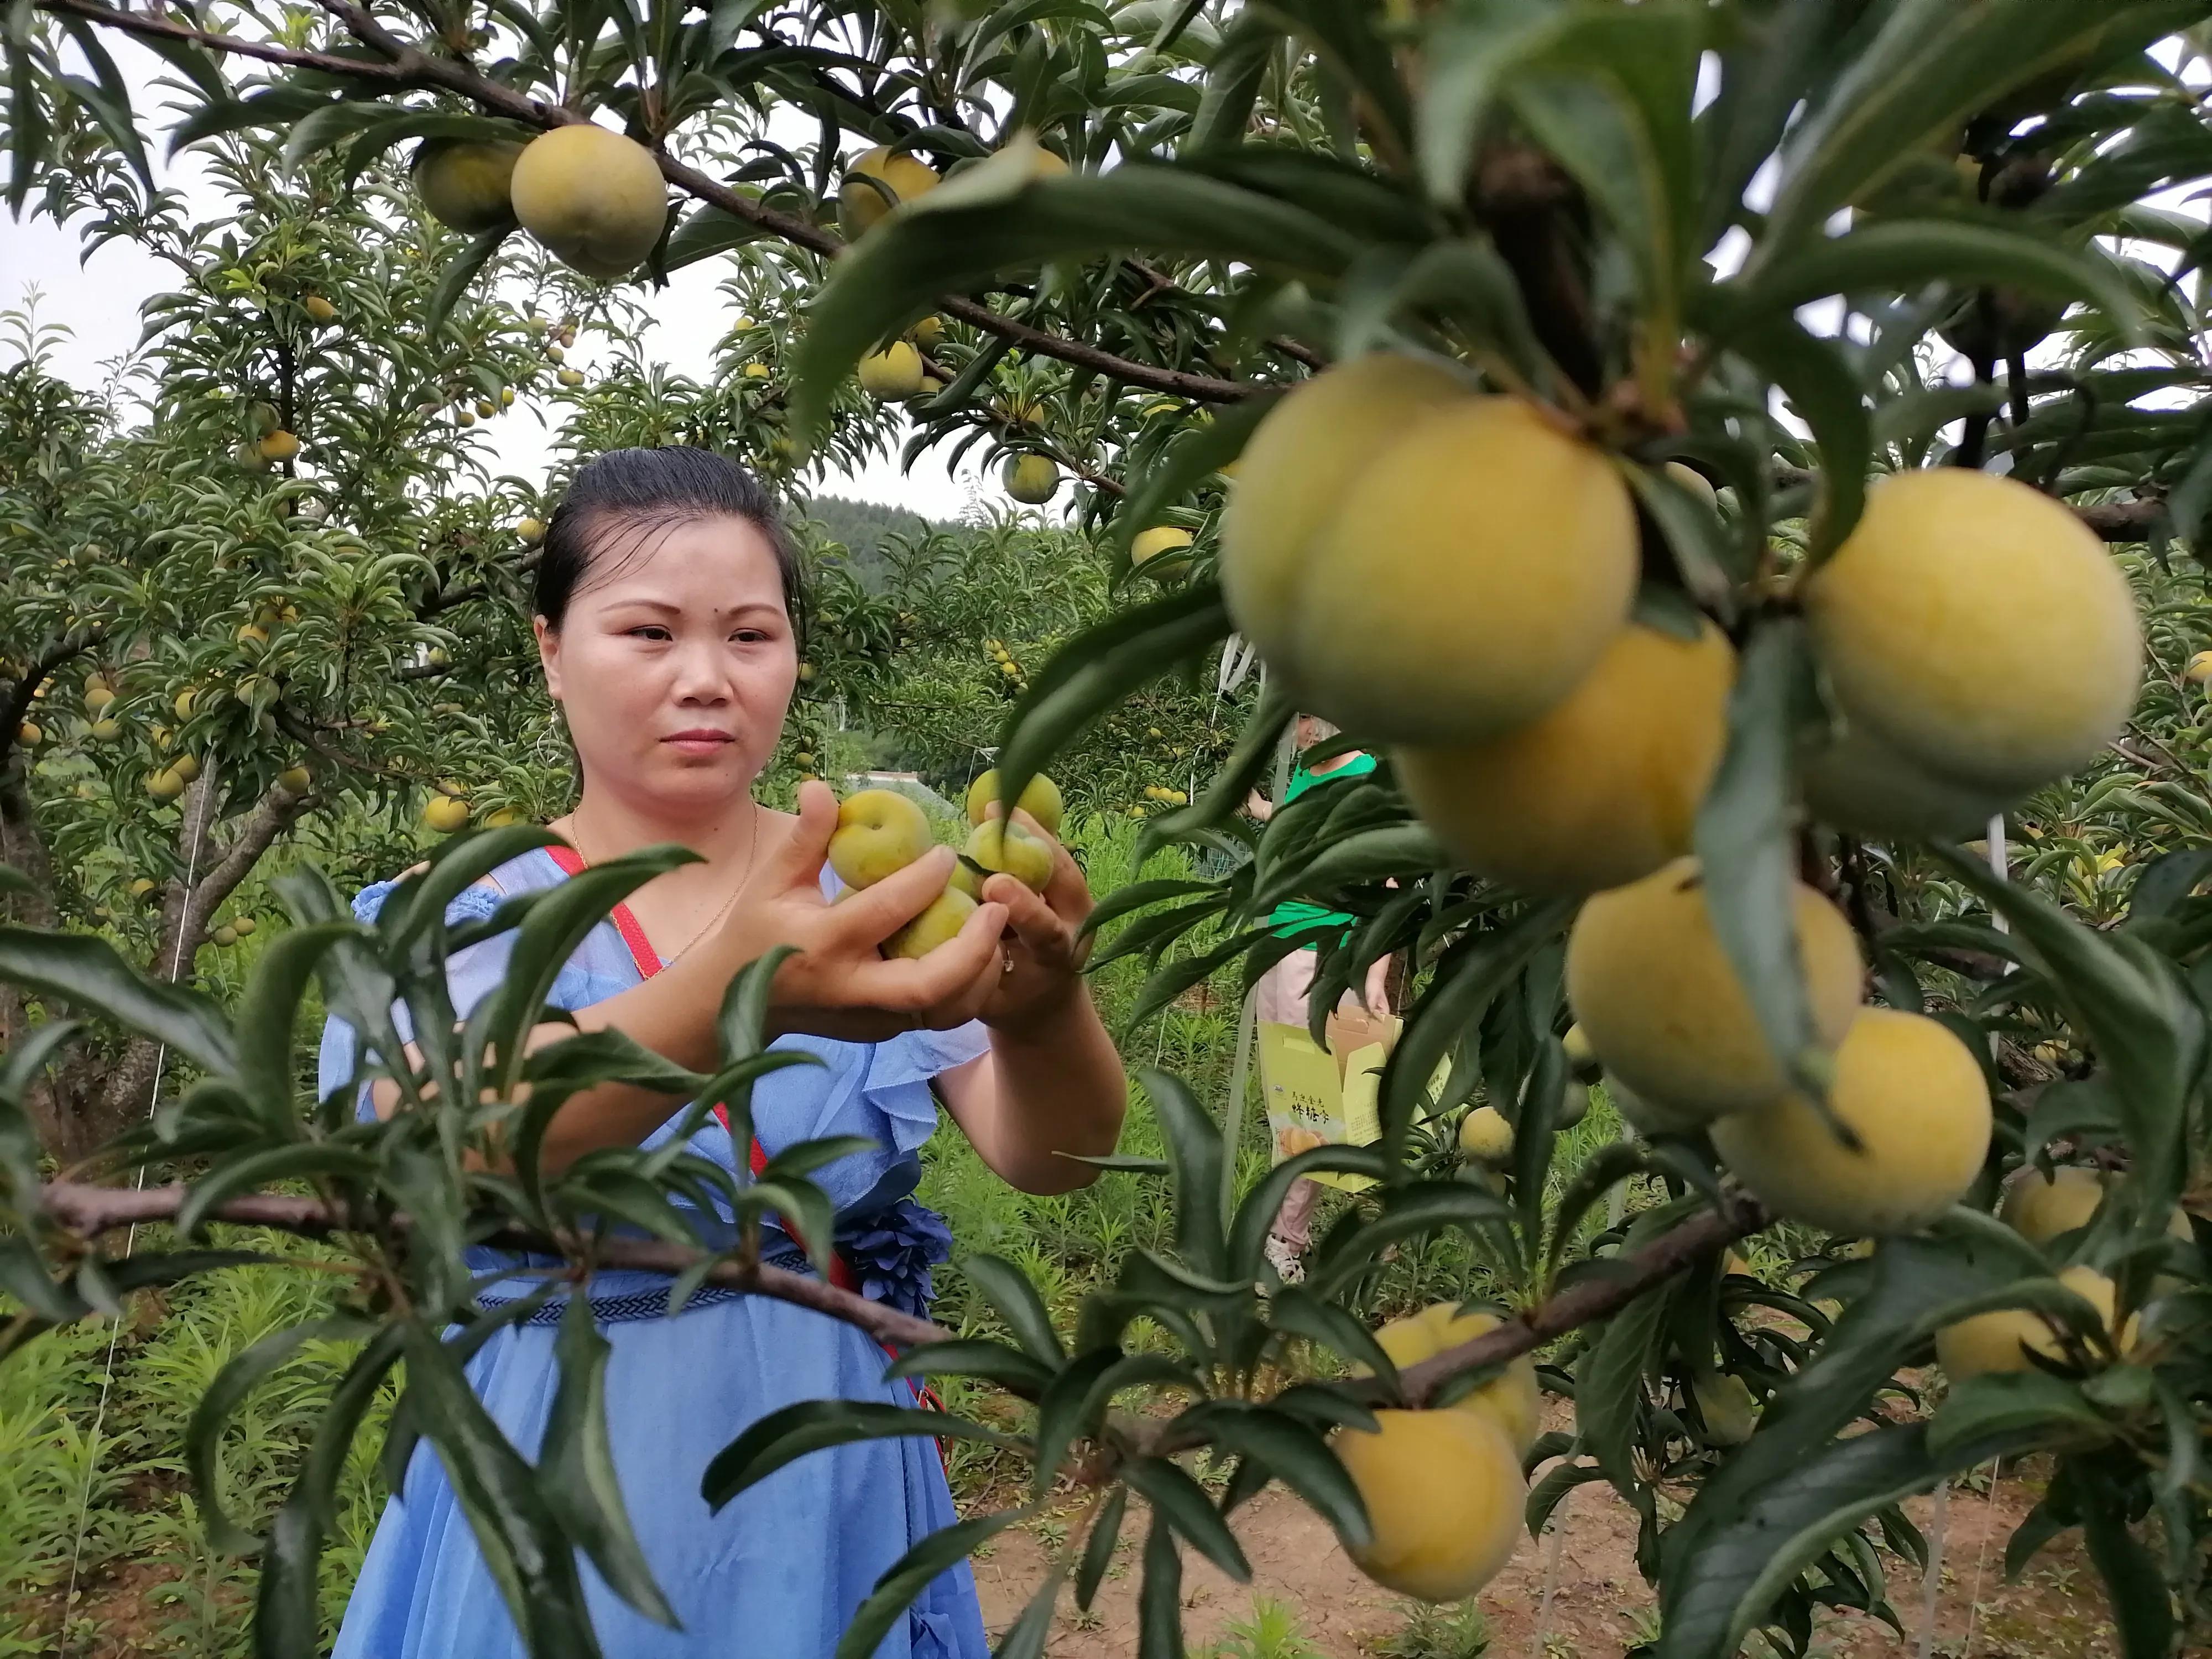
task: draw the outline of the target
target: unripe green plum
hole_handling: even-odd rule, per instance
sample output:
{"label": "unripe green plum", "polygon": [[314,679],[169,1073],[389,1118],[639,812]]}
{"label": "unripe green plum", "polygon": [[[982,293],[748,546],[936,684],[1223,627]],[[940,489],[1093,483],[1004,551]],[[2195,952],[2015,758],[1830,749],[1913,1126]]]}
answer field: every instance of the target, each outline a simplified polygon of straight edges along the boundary
{"label": "unripe green plum", "polygon": [[890,789],[860,791],[840,804],[837,829],[830,838],[827,859],[841,879],[848,887],[866,889],[924,856],[933,844],[928,822],[921,807],[908,797]]}
{"label": "unripe green plum", "polygon": [[950,886],[914,920],[895,932],[884,940],[882,948],[884,956],[901,958],[917,958],[953,939],[978,907],[975,901],[960,890]]}

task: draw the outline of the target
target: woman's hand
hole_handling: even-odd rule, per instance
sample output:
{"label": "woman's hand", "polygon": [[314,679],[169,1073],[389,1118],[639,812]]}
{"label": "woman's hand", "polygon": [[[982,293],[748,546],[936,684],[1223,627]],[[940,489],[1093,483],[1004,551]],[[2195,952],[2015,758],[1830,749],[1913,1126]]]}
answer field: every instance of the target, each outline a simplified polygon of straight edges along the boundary
{"label": "woman's hand", "polygon": [[880,1041],[908,1029],[948,1029],[979,1017],[1004,993],[999,940],[1010,915],[1006,904],[986,900],[951,939],[918,959],[885,959],[879,951],[884,939],[928,907],[944,890],[957,862],[950,849],[939,847],[890,877],[830,903],[821,893],[820,873],[837,820],[837,801],[828,785],[814,780],[799,786],[797,817],[783,827],[763,821],[763,834],[781,830],[781,840],[766,848],[717,937],[718,952],[735,968],[782,944],[799,947],[776,974],[768,1018],[773,1031],[806,1032],[854,1042]]}
{"label": "woman's hand", "polygon": [[[1083,991],[1081,972],[1092,943],[1079,933],[1094,902],[1083,872],[1066,848],[1044,830],[1028,812],[1016,809],[1014,822],[1054,847],[1054,866],[1042,893],[1033,891],[1017,878],[1003,872],[991,876],[981,887],[985,902],[1003,907],[1008,927],[1001,944],[1001,967],[979,1017],[994,1030],[1013,1031],[1060,1016]],[[1001,813],[1001,805],[994,800],[987,810],[993,817]]]}

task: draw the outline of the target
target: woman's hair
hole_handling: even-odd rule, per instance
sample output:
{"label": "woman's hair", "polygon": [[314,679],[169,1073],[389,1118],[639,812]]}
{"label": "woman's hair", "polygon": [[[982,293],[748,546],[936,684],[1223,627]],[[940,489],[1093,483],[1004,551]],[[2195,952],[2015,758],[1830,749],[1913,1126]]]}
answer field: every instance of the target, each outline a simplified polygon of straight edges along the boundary
{"label": "woman's hair", "polygon": [[679,526],[717,516],[741,519],[758,530],[772,548],[795,639],[804,650],[805,590],[798,554],[774,499],[751,472],[724,454],[696,447],[621,448],[601,453],[579,470],[547,524],[536,573],[534,610],[556,631],[577,589],[590,577],[612,574],[650,548],[661,535]]}

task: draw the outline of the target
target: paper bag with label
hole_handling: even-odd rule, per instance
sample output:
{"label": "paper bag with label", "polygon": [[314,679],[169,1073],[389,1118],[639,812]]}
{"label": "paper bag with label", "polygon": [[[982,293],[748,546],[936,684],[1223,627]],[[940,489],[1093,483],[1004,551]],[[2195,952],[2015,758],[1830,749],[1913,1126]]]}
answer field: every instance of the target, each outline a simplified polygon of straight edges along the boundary
{"label": "paper bag with label", "polygon": [[[1372,1041],[1345,1053],[1340,1060],[1314,1042],[1304,1027],[1262,1021],[1258,1027],[1261,1078],[1275,1162],[1324,1144],[1370,1145],[1379,1139],[1379,1084],[1389,1045]],[[1310,1178],[1351,1192],[1373,1184],[1369,1177],[1321,1172]]]}
{"label": "paper bag with label", "polygon": [[1340,1079],[1350,1075],[1349,1057],[1370,1045],[1380,1045],[1386,1057],[1395,1047],[1403,1023],[1396,1017],[1372,1012],[1355,1005],[1340,1007],[1329,1014],[1325,1024],[1323,1046],[1338,1061]]}

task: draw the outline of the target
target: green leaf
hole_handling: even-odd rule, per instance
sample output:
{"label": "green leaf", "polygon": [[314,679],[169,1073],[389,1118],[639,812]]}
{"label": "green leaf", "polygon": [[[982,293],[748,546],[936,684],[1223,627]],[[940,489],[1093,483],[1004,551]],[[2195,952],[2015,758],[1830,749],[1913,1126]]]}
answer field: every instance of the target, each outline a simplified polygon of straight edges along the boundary
{"label": "green leaf", "polygon": [[1143,1456],[1132,1459],[1123,1465],[1123,1480],[1151,1504],[1158,1520],[1165,1522],[1237,1583],[1249,1583],[1250,1565],[1236,1538],[1195,1480],[1178,1465],[1162,1457]]}
{"label": "green leaf", "polygon": [[1651,1505],[1651,1491],[1638,1479],[1633,1455],[1644,1402],[1644,1381],[1658,1362],[1672,1297],[1672,1285],[1649,1291],[1613,1316],[1576,1370],[1576,1428],[1621,1497],[1641,1512]]}
{"label": "green leaf", "polygon": [[1297,1419],[1263,1407],[1221,1400],[1193,1408],[1181,1421],[1204,1428],[1216,1444],[1262,1467],[1273,1479],[1280,1480],[1326,1520],[1347,1550],[1362,1549],[1373,1541],[1373,1530],[1358,1489],[1322,1436]]}
{"label": "green leaf", "polygon": [[1457,204],[1463,197],[1468,171],[1479,151],[1478,139],[1500,91],[1523,65],[1540,59],[1574,24],[1571,9],[1529,0],[1480,0],[1444,13],[1427,43],[1423,66],[1424,87],[1418,114],[1417,148],[1421,173],[1431,199],[1441,204]]}
{"label": "green leaf", "polygon": [[2128,913],[2124,926],[2132,929],[2166,917],[2212,875],[2212,847],[2195,847],[2161,854],[2144,865],[2130,890]]}
{"label": "green leaf", "polygon": [[483,1030],[500,1051],[500,1065],[493,1083],[502,1098],[512,1098],[528,1059],[524,1039],[538,1021],[552,982],[579,945],[618,902],[656,875],[699,857],[689,848],[671,843],[651,847],[592,866],[539,895],[515,933],[509,973],[487,1002]]}
{"label": "green leaf", "polygon": [[2175,1624],[2169,1589],[2154,1559],[2130,1528],[2128,1497],[2104,1468],[2075,1462],[2073,1485],[2088,1552],[2107,1588],[2106,1601],[2119,1632],[2124,1659],[2163,1659],[2175,1651]]}
{"label": "green leaf", "polygon": [[79,77],[69,76],[66,83],[94,118],[150,195],[155,189],[151,167],[131,104],[129,84],[99,37],[99,32],[87,21],[62,14],[61,24],[95,72],[97,88],[88,88]]}
{"label": "green leaf", "polygon": [[1582,1218],[1611,1188],[1644,1170],[1648,1162],[1645,1149],[1634,1140],[1613,1140],[1596,1150],[1579,1169],[1560,1194],[1553,1214],[1546,1267],[1546,1279],[1548,1283],[1573,1240]]}
{"label": "green leaf", "polygon": [[436,336],[465,292],[515,227],[504,225],[479,234],[447,264],[424,310],[421,329],[426,339]]}
{"label": "green leaf", "polygon": [[421,1401],[420,1427],[436,1451],[483,1559],[528,1650],[544,1659],[597,1659],[599,1653],[573,1547],[543,1496],[530,1467],[495,1421],[447,1346],[425,1328],[410,1322],[405,1343],[409,1392]]}
{"label": "green leaf", "polygon": [[768,234],[758,226],[713,204],[702,204],[685,216],[668,239],[664,267],[670,272],[757,240]]}
{"label": "green leaf", "polygon": [[1144,1548],[1139,1610],[1139,1659],[1185,1659],[1186,1650],[1182,1633],[1182,1562],[1175,1534],[1164,1517],[1156,1512]]}
{"label": "green leaf", "polygon": [[325,957],[340,939],[359,937],[363,930],[356,923],[332,922],[289,929],[274,939],[260,957],[237,1012],[238,1083],[272,1132],[298,1133],[299,1120],[294,1100],[296,1029],[301,1005]]}
{"label": "green leaf", "polygon": [[1391,1164],[1375,1148],[1334,1145],[1310,1148],[1273,1164],[1237,1206],[1228,1242],[1224,1276],[1239,1279],[1258,1279],[1262,1267],[1266,1242],[1275,1218],[1297,1181],[1318,1172],[1359,1175],[1378,1182],[1388,1182],[1396,1172]]}
{"label": "green leaf", "polygon": [[1811,663],[1802,621],[1784,616],[1758,623],[1741,654],[1738,678],[1730,697],[1729,742],[1717,776],[1700,807],[1694,833],[1700,870],[1725,872],[1725,878],[1700,881],[1712,926],[1749,1000],[1771,1050],[1808,1096],[1825,1101],[1827,1058],[1815,1030],[1798,946],[1795,915],[1796,860],[1791,815],[1790,760],[1795,743],[1796,712],[1806,693]]}
{"label": "green leaf", "polygon": [[868,1597],[855,1612],[839,1642],[833,1659],[871,1659],[884,1640],[904,1618],[914,1600],[945,1571],[966,1559],[1000,1531],[1035,1513],[1032,1507],[1004,1510],[945,1527],[918,1540],[879,1577]]}
{"label": "green leaf", "polygon": [[259,1549],[260,1539],[233,1522],[224,1506],[219,1475],[220,1438],[225,1424],[255,1388],[289,1361],[307,1341],[356,1340],[374,1328],[356,1316],[343,1315],[282,1328],[269,1334],[232,1358],[207,1386],[186,1426],[184,1458],[213,1547],[226,1553],[249,1554]]}
{"label": "green leaf", "polygon": [[2121,334],[2133,338],[2146,325],[2141,307],[2110,258],[2093,250],[2075,252],[2040,236],[1994,224],[1957,220],[1883,220],[1834,238],[1816,240],[1776,258],[1758,271],[1710,289],[1704,301],[1723,339],[1832,295],[1877,292],[1911,293],[1929,282],[1946,282],[1962,288],[2003,283],[2057,299],[2079,299],[2091,302]]}
{"label": "green leaf", "polygon": [[1796,414],[1810,427],[1820,455],[1817,502],[1808,532],[1808,560],[1815,565],[1833,552],[1855,527],[1863,507],[1867,476],[1873,465],[1874,435],[1862,388],[1837,343],[1817,337],[1792,320],[1784,318],[1747,330],[1729,342],[1732,347],[1779,386]]}
{"label": "green leaf", "polygon": [[2086,1035],[2104,1064],[2131,1153],[2130,1171],[2100,1218],[2099,1226],[2124,1232],[2155,1217],[2160,1226],[2179,1197],[2184,1176],[2184,1103],[2206,1051],[2205,1017],[2168,959],[2127,933],[2104,934],[2086,927],[2033,890],[2013,884],[1958,848],[1932,843],[1928,849],[1951,875],[2007,918],[2015,936],[2034,951],[2057,985],[2077,1030]]}
{"label": "green leaf", "polygon": [[1930,1488],[1947,1475],[2024,1448],[2024,1438],[1998,1437],[1960,1445],[1942,1457],[1931,1451],[1924,1424],[1888,1425],[1835,1442],[1800,1464],[1790,1479],[1769,1485],[1748,1503],[1732,1527],[1682,1568],[1698,1576],[1695,1594],[1678,1596],[1664,1615],[1663,1633],[1654,1659],[1727,1659],[1764,1619],[1773,1601],[1843,1534],[1905,1498]]}
{"label": "green leaf", "polygon": [[1065,1574],[1065,1562],[1055,1563],[1048,1571],[1044,1580],[1014,1624],[1006,1632],[994,1653],[994,1659],[1043,1659],[1047,1642],[1051,1633],[1060,1587]]}
{"label": "green leaf", "polygon": [[580,1547],[611,1589],[643,1617],[670,1629],[681,1628],[676,1613],[659,1587],[631,1526],[617,1471],[607,1423],[606,1370],[612,1346],[595,1328],[587,1296],[577,1291],[568,1297],[554,1351],[560,1375],[538,1457],[538,1479],[547,1507],[568,1536]]}
{"label": "green leaf", "polygon": [[53,1271],[40,1255],[31,1238],[18,1237],[0,1237],[0,1289],[21,1305],[26,1311],[52,1326],[70,1323],[90,1312],[88,1306],[55,1280]]}
{"label": "green leaf", "polygon": [[2040,1370],[1982,1375],[1954,1384],[1927,1428],[1929,1452],[1941,1458],[1961,1444],[1977,1444],[1990,1437],[2038,1432],[2074,1439],[2086,1436],[2093,1442],[2108,1438],[2112,1431],[2105,1419],[2085,1400],[2078,1385]]}
{"label": "green leaf", "polygon": [[1139,1069],[1135,1079],[1152,1100],[1167,1146],[1175,1183],[1176,1246],[1198,1271],[1218,1279],[1229,1272],[1224,1217],[1222,1212],[1222,1166],[1224,1153],[1220,1127],[1180,1080],[1166,1072],[1147,1067]]}
{"label": "green leaf", "polygon": [[1089,1419],[1094,1386],[1115,1370],[1124,1358],[1118,1347],[1104,1346],[1081,1354],[1060,1370],[1039,1398],[1035,1433],[1036,1454],[1033,1474],[1033,1498],[1043,1502],[1058,1480],[1067,1449]]}
{"label": "green leaf", "polygon": [[1077,1574],[1074,1589],[1076,1607],[1087,1612],[1107,1571],[1121,1533],[1127,1503],[1127,1488],[1116,1485],[1105,1498],[1086,1539]]}
{"label": "green leaf", "polygon": [[[1966,1294],[2001,1286],[2017,1276],[2012,1259],[1993,1265],[1956,1240],[1899,1237],[1885,1241],[1870,1262],[1865,1288],[1850,1302],[1831,1334],[1771,1398],[1756,1433],[1706,1481],[1681,1519],[1662,1536],[1659,1578],[1664,1630],[1658,1659],[1734,1659],[1735,1613],[1783,1538],[1830,1513],[1834,1492],[1802,1487],[1808,1470],[1867,1437],[1835,1442]],[[1900,1459],[1931,1484],[1936,1473],[1917,1425],[1913,1445]]]}
{"label": "green leaf", "polygon": [[153,981],[139,975],[105,940],[83,935],[54,933],[14,927],[0,927],[0,978],[100,1012],[168,1047],[217,1077],[234,1077],[240,1063],[230,1027],[212,1000],[198,992]]}
{"label": "green leaf", "polygon": [[1387,1381],[1394,1389],[1397,1387],[1395,1365],[1368,1327],[1346,1310],[1292,1285],[1279,1291],[1267,1300],[1267,1315],[1273,1329],[1302,1337],[1334,1352]]}
{"label": "green leaf", "polygon": [[1761,167],[1766,164],[1801,103],[1839,62],[1847,61],[1846,38],[1863,14],[1857,8],[1835,5],[1834,0],[1780,0],[1755,10],[1740,7],[1730,18],[1726,39],[1717,43],[1721,70],[1718,91],[1696,124],[1708,155],[1696,248],[1707,251],[1742,216],[1745,194]]}
{"label": "green leaf", "polygon": [[1067,1358],[1042,1299],[1027,1277],[1012,1263],[994,1255],[977,1254],[962,1258],[957,1264],[960,1272],[1000,1316],[1021,1348],[1041,1364],[1056,1370]]}
{"label": "green leaf", "polygon": [[1497,932],[1473,936],[1453,946],[1408,1017],[1408,1023],[1384,1071],[1381,1086],[1383,1156],[1401,1161],[1412,1124],[1427,1097],[1434,1073],[1468,1031],[1475,1028],[1489,1003],[1520,973],[1534,953],[1559,935],[1576,906],[1569,900],[1552,900],[1532,906]]}
{"label": "green leaf", "polygon": [[313,1442],[291,1490],[274,1518],[262,1548],[253,1633],[256,1659],[290,1659],[319,1650],[321,1638],[318,1566],[324,1540],[336,1525],[337,1489],[359,1430],[386,1378],[404,1355],[411,1326],[388,1325],[362,1347],[335,1389],[315,1427]]}
{"label": "green leaf", "polygon": [[1385,1191],[1374,1220],[1346,1219],[1331,1230],[1310,1260],[1307,1283],[1318,1296],[1333,1297],[1344,1291],[1350,1280],[1367,1272],[1374,1257],[1390,1244],[1449,1227],[1482,1235],[1486,1244],[1506,1255],[1515,1248],[1509,1223],[1514,1212],[1505,1200],[1483,1188],[1462,1181],[1404,1182]]}
{"label": "green leaf", "polygon": [[[1698,184],[1690,120],[1701,29],[1695,12],[1662,1],[1632,8],[1609,8],[1610,34],[1637,37],[1601,43],[1626,49],[1601,67],[1571,61],[1582,52],[1555,52],[1545,67],[1508,83],[1506,95],[1515,112],[1608,219],[1633,264],[1644,307],[1671,343],[1674,320],[1681,315],[1681,295]],[[1599,47],[1601,40],[1571,38],[1564,45]]]}
{"label": "green leaf", "polygon": [[788,1464],[815,1451],[861,1442],[895,1437],[949,1437],[977,1440],[1010,1450],[1027,1449],[1024,1442],[943,1412],[848,1400],[811,1400],[781,1408],[757,1419],[714,1457],[703,1474],[701,1491],[711,1508],[719,1510],[747,1488]]}
{"label": "green leaf", "polygon": [[[501,865],[536,848],[556,844],[558,838],[539,825],[527,824],[476,830],[446,843],[434,854],[428,869],[404,878],[386,897],[376,917],[376,930],[391,951],[408,952],[444,921],[450,906],[461,893]],[[524,915],[535,906],[517,906]]]}
{"label": "green leaf", "polygon": [[1185,155],[1194,156],[1243,143],[1261,89],[1272,65],[1284,32],[1281,21],[1263,5],[1241,8],[1231,20],[1212,60],[1200,106],[1193,118],[1183,149]]}
{"label": "green leaf", "polygon": [[1371,348],[1401,346],[1393,325],[1400,314],[1408,311],[1440,317],[1453,325],[1469,346],[1470,361],[1494,368],[1500,362],[1513,374],[1538,386],[1558,378],[1528,316],[1526,303],[1510,267],[1489,241],[1464,238],[1428,242],[1410,254],[1395,245],[1377,249],[1364,258],[1345,284],[1339,307],[1338,346],[1340,356],[1350,357]]}
{"label": "green leaf", "polygon": [[1080,634],[1060,649],[1017,703],[1003,735],[996,763],[1003,797],[1017,799],[1030,779],[1079,732],[1139,687],[1227,636],[1231,623],[1218,589],[1210,583],[1196,585],[1111,618]]}
{"label": "green leaf", "polygon": [[1164,878],[1127,884],[1102,896],[1084,921],[1082,932],[1091,934],[1133,912],[1169,899],[1218,892],[1218,884],[1205,879]]}
{"label": "green leaf", "polygon": [[1249,904],[1255,913],[1269,909],[1283,900],[1297,896],[1328,896],[1340,887],[1415,874],[1424,875],[1452,864],[1451,858],[1426,824],[1415,821],[1356,832],[1332,841],[1303,864],[1280,863],[1255,887]]}
{"label": "green leaf", "polygon": [[1279,401],[1279,394],[1263,392],[1224,410],[1210,422],[1191,425],[1168,447],[1163,459],[1139,476],[1115,516],[1108,545],[1115,571],[1126,570],[1132,542],[1139,533],[1160,523],[1161,515],[1242,453],[1253,431]]}
{"label": "green leaf", "polygon": [[[541,130],[528,124],[447,108],[386,109],[376,119],[364,124],[345,144],[343,175],[347,190],[351,190],[362,172],[392,147],[411,137],[457,139],[475,142],[530,142]],[[502,0],[496,8],[511,21],[517,21]]]}
{"label": "green leaf", "polygon": [[1869,46],[1847,64],[1826,103],[1796,131],[1788,144],[1761,247],[1780,250],[1801,246],[1832,212],[1878,185],[1917,151],[1956,131],[2009,92],[2106,47],[2130,41],[2144,44],[2201,19],[2202,8],[2186,0],[2120,6],[2051,4],[2045,0],[1984,0],[1966,6],[1951,0],[1900,0]]}
{"label": "green leaf", "polygon": [[1360,250],[1351,234],[1304,208],[1212,178],[1193,167],[1138,162],[1099,173],[1024,183],[1003,198],[979,201],[950,197],[951,184],[893,210],[838,260],[815,305],[794,364],[792,419],[794,432],[817,437],[825,430],[835,389],[862,356],[921,308],[1009,269],[1144,246],[1157,252],[1231,259],[1282,274],[1326,277],[1344,270]]}
{"label": "green leaf", "polygon": [[184,148],[205,139],[255,126],[288,126],[334,101],[327,94],[303,87],[279,86],[260,90],[239,101],[210,102],[192,112],[169,130],[167,155],[173,160]]}

